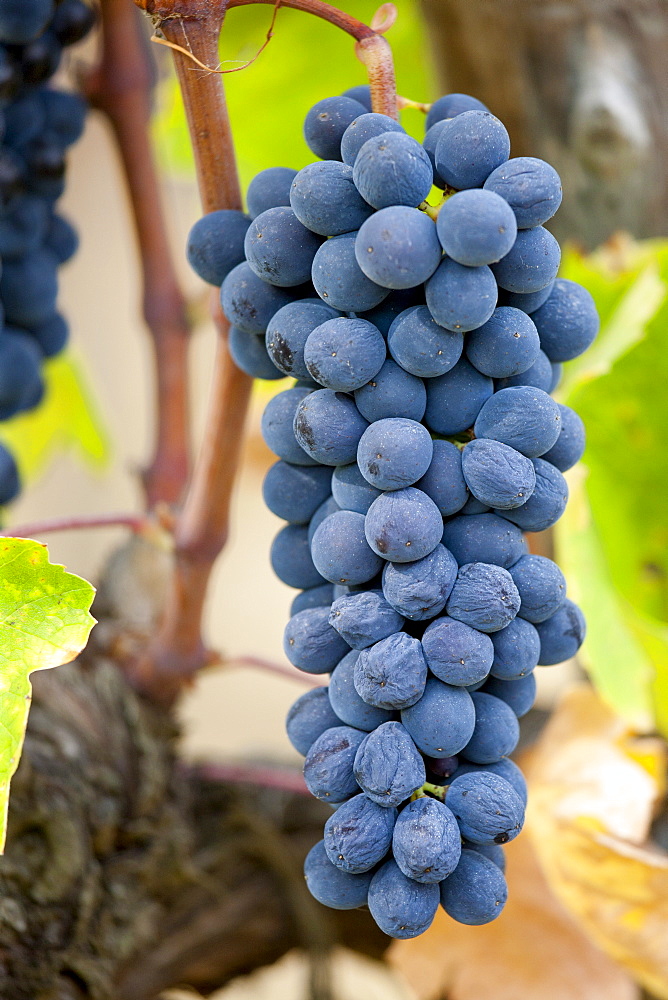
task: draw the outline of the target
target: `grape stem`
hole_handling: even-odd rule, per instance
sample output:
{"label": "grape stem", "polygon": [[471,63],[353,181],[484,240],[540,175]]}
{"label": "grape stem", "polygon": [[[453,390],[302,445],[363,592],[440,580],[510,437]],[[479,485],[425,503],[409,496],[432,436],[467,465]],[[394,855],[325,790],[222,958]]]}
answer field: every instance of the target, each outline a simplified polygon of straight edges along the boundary
{"label": "grape stem", "polygon": [[[252,380],[233,364],[227,346],[228,325],[216,296],[212,296],[212,313],[219,332],[213,374],[210,407],[203,441],[181,511],[175,524],[175,562],[162,621],[144,651],[126,669],[133,684],[153,701],[170,707],[197,671],[212,661],[202,639],[202,619],[212,567],[228,536],[231,497],[240,456]],[[134,0],[153,17],[155,26],[172,46],[175,67],[182,94],[192,144],[203,211],[207,213],[220,209],[242,209],[242,202],[232,138],[221,75],[193,68],[190,53],[204,66],[218,65],[218,38],[227,8],[265,1],[276,7],[276,0]],[[391,51],[386,41],[372,28],[318,0],[281,0],[281,5],[303,10],[324,18],[356,37],[358,55],[367,66],[374,108],[397,118],[396,92]],[[380,10],[383,30],[391,19],[391,4]]]}
{"label": "grape stem", "polygon": [[149,135],[152,75],[146,47],[140,33],[141,25],[139,15],[126,0],[103,0],[101,5],[102,51],[100,63],[86,78],[84,89],[93,106],[105,114],[111,126],[120,155],[130,200],[143,277],[143,313],[151,339],[155,361],[156,383],[156,435],[153,456],[142,477],[148,508],[160,502],[175,504],[181,500],[189,468],[189,414],[186,367],[190,331],[185,300],[178,283],[168,240],[161,203],[159,182]]}
{"label": "grape stem", "polygon": [[418,791],[418,796],[421,791],[424,794],[428,794],[438,799],[442,802],[445,800],[446,791],[448,786],[441,786],[429,782],[425,782]]}
{"label": "grape stem", "polygon": [[66,531],[108,527],[125,527],[137,534],[147,534],[158,530],[158,522],[151,518],[144,516],[125,514],[110,514],[93,516],[76,516],[43,520],[17,526],[0,533],[5,537],[33,538],[37,539],[44,534]]}
{"label": "grape stem", "polygon": [[263,658],[250,655],[237,656],[221,658],[220,665],[227,668],[243,667],[267,672],[310,687],[319,687],[324,685],[320,675],[316,676],[295,669],[291,669],[280,664]]}

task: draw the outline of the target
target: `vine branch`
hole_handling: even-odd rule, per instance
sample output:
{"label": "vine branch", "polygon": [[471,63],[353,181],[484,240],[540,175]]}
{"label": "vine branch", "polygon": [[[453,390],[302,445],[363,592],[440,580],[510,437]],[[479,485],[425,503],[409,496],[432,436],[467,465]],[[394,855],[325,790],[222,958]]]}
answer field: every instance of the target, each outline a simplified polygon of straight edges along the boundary
{"label": "vine branch", "polygon": [[[170,706],[195,673],[212,660],[202,640],[202,619],[212,566],[227,540],[231,498],[240,456],[252,380],[233,364],[227,346],[228,325],[216,296],[211,309],[219,332],[213,374],[210,407],[205,433],[182,510],[175,525],[175,564],[162,623],[143,654],[128,668],[135,685],[155,702]],[[355,37],[357,53],[367,67],[374,109],[397,118],[397,102],[391,51],[384,38],[371,27],[319,0],[135,0],[152,18],[171,48],[184,104],[195,160],[203,212],[243,208],[222,76],[193,67],[193,58],[202,67],[218,65],[218,39],[227,8],[257,2],[292,7],[322,17]],[[384,4],[378,19],[382,29],[391,23],[394,8]]]}
{"label": "vine branch", "polygon": [[187,390],[187,354],[190,329],[187,319],[186,305],[174,268],[161,205],[159,182],[149,135],[152,74],[138,14],[126,0],[101,0],[102,50],[100,63],[90,74],[85,84],[86,93],[93,106],[105,114],[112,128],[121,159],[131,203],[136,238],[139,246],[143,279],[143,312],[150,334],[155,358],[157,410],[156,436],[153,457],[142,476],[148,507],[153,508],[160,501],[175,504],[181,500],[189,468],[189,412]]}

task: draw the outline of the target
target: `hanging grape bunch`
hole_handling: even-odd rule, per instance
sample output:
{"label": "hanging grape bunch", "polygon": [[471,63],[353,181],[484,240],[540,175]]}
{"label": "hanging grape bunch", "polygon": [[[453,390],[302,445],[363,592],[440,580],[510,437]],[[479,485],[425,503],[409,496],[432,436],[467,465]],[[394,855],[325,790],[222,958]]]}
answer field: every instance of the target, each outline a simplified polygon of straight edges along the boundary
{"label": "hanging grape bunch", "polygon": [[[64,48],[83,39],[95,23],[94,9],[82,0],[0,0],[0,257],[3,265],[0,280],[0,313],[5,320],[0,336],[0,422],[35,407],[43,397],[42,361],[61,352],[68,338],[67,322],[57,310],[58,268],[76,252],[78,242],[76,233],[68,221],[56,212],[56,203],[64,191],[66,149],[82,135],[87,105],[78,95],[50,88],[47,83],[59,67]],[[21,486],[14,457],[0,444],[0,506],[15,498]]]}
{"label": "hanging grape bunch", "polygon": [[[511,157],[505,126],[476,98],[451,93],[432,105],[422,146],[389,117],[372,112],[368,87],[318,102],[305,119],[305,138],[319,160],[298,172],[279,166],[260,172],[248,188],[248,215],[217,211],[198,221],[189,236],[188,257],[201,278],[221,286],[221,304],[231,324],[230,349],[237,366],[256,378],[297,380],[268,403],[262,421],[263,436],[278,459],[265,477],[264,498],[271,511],[289,523],[275,537],[270,558],[278,578],[299,590],[283,640],[287,658],[305,673],[330,675],[329,684],[300,696],[289,712],[286,729],[293,746],[305,757],[304,776],[312,795],[334,807],[321,840],[306,857],[307,886],[320,902],[340,910],[367,904],[380,929],[393,937],[410,938],[429,928],[439,904],[458,922],[481,925],[499,916],[507,896],[502,847],[522,830],[527,785],[510,757],[535,694],[534,668],[573,657],[585,636],[584,616],[567,597],[564,576],[551,560],[529,553],[523,533],[546,530],[562,515],[569,493],[562,473],[579,461],[585,444],[580,417],[551,398],[563,363],[582,353],[595,338],[599,321],[588,291],[558,277],[559,244],[544,226],[561,204],[561,183],[554,169],[539,158]],[[425,203],[433,184],[445,192],[438,208]]]}

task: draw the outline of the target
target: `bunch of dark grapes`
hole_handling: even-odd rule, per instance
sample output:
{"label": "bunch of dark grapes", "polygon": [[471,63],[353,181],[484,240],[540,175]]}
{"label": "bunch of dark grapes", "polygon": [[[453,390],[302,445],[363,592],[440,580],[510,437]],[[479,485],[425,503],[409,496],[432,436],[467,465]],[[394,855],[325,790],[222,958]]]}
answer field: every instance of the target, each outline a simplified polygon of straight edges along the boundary
{"label": "bunch of dark grapes", "polygon": [[[95,11],[82,0],[0,0],[0,328],[0,422],[35,407],[43,397],[42,361],[61,352],[68,338],[68,323],[57,310],[58,268],[75,253],[79,241],[71,224],[56,211],[56,204],[65,187],[66,150],[83,132],[86,107],[80,96],[51,88],[47,83],[58,68],[64,48],[83,39],[95,23]],[[0,505],[11,502],[21,490],[15,457],[0,444]]]}
{"label": "bunch of dark grapes", "polygon": [[[583,640],[586,625],[555,562],[529,552],[523,532],[540,532],[558,521],[569,494],[563,473],[579,460],[585,444],[580,417],[552,399],[562,365],[586,349],[597,334],[598,316],[588,291],[557,276],[561,249],[544,225],[562,201],[560,178],[548,163],[531,157],[511,158],[507,129],[478,99],[450,93],[431,106],[423,145],[407,135],[396,121],[371,111],[368,87],[318,102],[305,119],[305,139],[320,160],[297,172],[280,166],[261,172],[248,187],[248,214],[215,212],[196,223],[189,238],[188,258],[204,280],[221,285],[221,304],[231,323],[230,348],[237,365],[254,377],[297,381],[270,401],[263,416],[263,437],[279,459],[266,476],[263,495],[270,510],[287,522],[272,544],[271,563],[282,582],[299,589],[283,643],[288,660],[308,674],[329,674],[329,684],[300,696],[287,717],[288,736],[305,759],[304,776],[310,791],[334,810],[304,866],[309,890],[325,905],[343,909],[367,905],[383,932],[405,939],[428,928],[439,904],[459,922],[482,925],[499,915],[506,899],[503,846],[522,829],[526,796],[525,778],[509,757],[518,742],[518,720],[535,701],[534,668],[573,657]],[[438,207],[425,202],[434,184],[444,192]]]}

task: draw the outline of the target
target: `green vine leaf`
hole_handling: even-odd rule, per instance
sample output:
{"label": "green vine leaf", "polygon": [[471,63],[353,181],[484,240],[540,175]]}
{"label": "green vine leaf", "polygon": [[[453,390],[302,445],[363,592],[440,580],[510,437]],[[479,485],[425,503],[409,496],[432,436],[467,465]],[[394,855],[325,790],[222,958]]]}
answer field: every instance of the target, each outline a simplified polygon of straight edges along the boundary
{"label": "green vine leaf", "polygon": [[65,571],[63,566],[50,563],[46,546],[32,540],[6,537],[0,540],[0,853],[4,850],[10,782],[19,762],[24,739],[32,693],[29,676],[33,671],[55,667],[72,661],[85,646],[95,621],[89,611],[96,590],[86,580]]}

